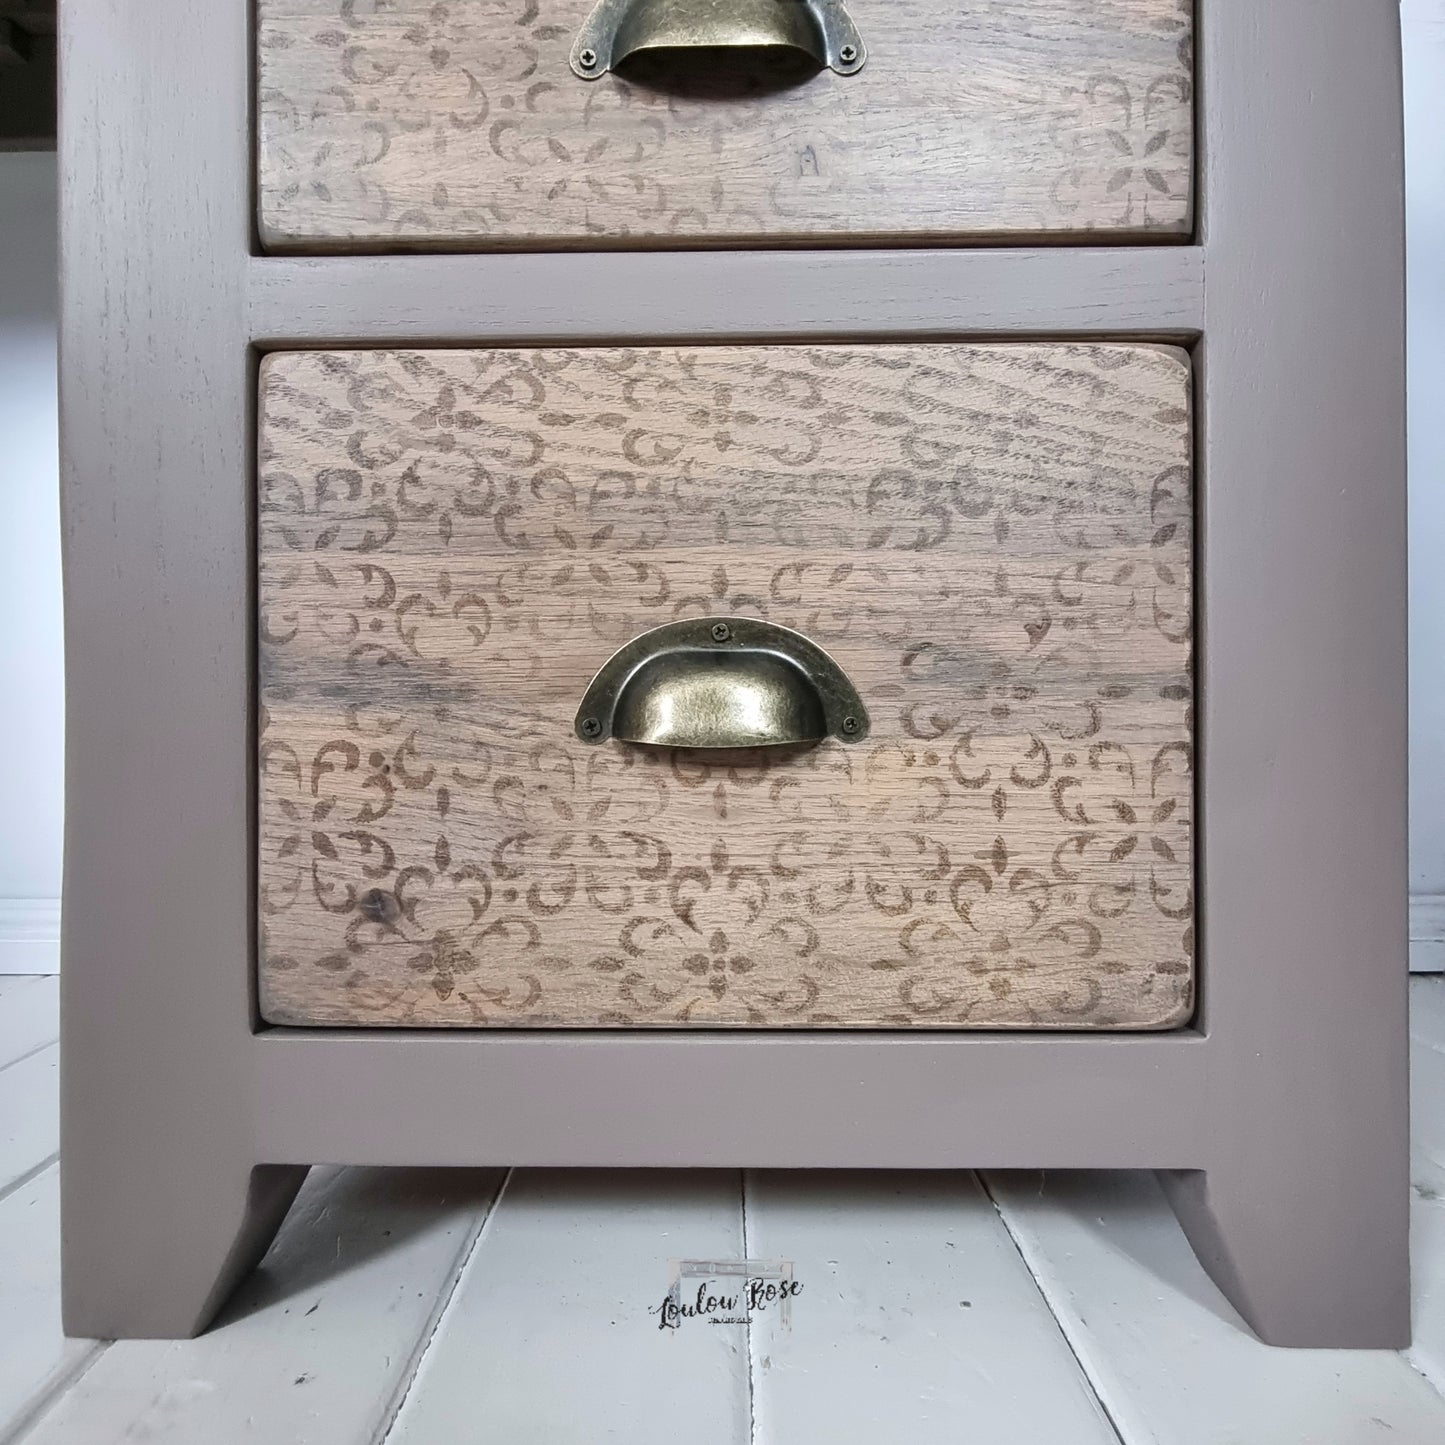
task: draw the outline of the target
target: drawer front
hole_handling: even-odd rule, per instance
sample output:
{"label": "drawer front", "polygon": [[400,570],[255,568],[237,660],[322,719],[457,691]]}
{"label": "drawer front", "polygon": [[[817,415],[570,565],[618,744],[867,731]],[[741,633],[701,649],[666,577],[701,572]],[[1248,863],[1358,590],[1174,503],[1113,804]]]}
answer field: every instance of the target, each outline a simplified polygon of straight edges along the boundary
{"label": "drawer front", "polygon": [[[1015,344],[278,353],[263,361],[260,400],[260,992],[271,1023],[497,1026],[851,1026],[1165,1028],[1187,1019],[1192,999],[1191,490],[1188,358],[1166,346]],[[578,708],[593,676],[619,647],[664,623],[722,617],[763,620],[805,634],[843,670],[866,708],[866,737],[718,753],[584,739]]]}
{"label": "drawer front", "polygon": [[643,60],[591,81],[574,74],[569,57],[593,0],[258,0],[259,203],[262,244],[277,250],[491,249],[500,247],[996,240],[1034,236],[1182,239],[1190,233],[1192,181],[1191,0],[848,0],[867,61],[851,76],[825,68],[800,83],[773,86],[724,59],[699,76]]}

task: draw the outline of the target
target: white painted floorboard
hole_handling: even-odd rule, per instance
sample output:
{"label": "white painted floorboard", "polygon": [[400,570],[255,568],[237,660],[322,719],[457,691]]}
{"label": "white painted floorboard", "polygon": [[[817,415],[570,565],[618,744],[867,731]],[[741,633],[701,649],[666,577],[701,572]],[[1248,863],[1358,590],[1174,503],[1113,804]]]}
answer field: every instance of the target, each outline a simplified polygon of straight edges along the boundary
{"label": "white painted floorboard", "polygon": [[[60,1337],[53,986],[0,980],[0,1029],[11,1063],[0,1054],[0,1445],[239,1445],[561,1445],[617,1439],[636,1445],[934,1444],[1069,1445],[1443,1445],[1445,1436],[1445,1232],[1445,979],[1413,982],[1415,1347],[1407,1354],[1268,1350],[1253,1339],[1198,1266],[1150,1174],[986,1175],[997,1211],[969,1175],[747,1175],[732,1174],[516,1171],[497,1197],[499,1171],[315,1170],[265,1262],[206,1336],[191,1342],[68,1343]],[[787,1333],[766,1317],[749,1328],[688,1321],[675,1333],[655,1328],[672,1257],[789,1258],[802,1285]]]}
{"label": "white painted floorboard", "polygon": [[58,978],[53,976],[41,977],[20,976],[16,977],[0,977],[0,1069],[58,1039]]}
{"label": "white painted floorboard", "polygon": [[1412,1175],[1418,1196],[1445,1201],[1445,978],[1430,976],[1411,980],[1411,1027]]}
{"label": "white painted floorboard", "polygon": [[1406,1357],[1431,1383],[1440,1394],[1445,1395],[1445,1201],[1422,1199],[1417,1192],[1411,1201],[1412,1291],[1413,1344]]}
{"label": "white painted floorboard", "polygon": [[59,1146],[58,1086],[58,1045],[50,1044],[0,1069],[0,1193],[31,1173],[54,1156]]}
{"label": "white painted floorboard", "polygon": [[748,1445],[749,1385],[745,1329],[688,1320],[677,1330],[662,1330],[653,1311],[669,1289],[668,1261],[681,1258],[736,1260],[743,1256],[741,1180],[736,1172],[531,1171],[514,1173],[425,1355],[387,1445],[590,1445],[607,1440],[646,1445]]}
{"label": "white painted floorboard", "polygon": [[503,1177],[502,1171],[330,1169],[313,1171],[271,1251],[210,1332],[194,1341],[117,1341],[41,1419],[26,1445],[109,1445],[121,1441],[164,1442],[168,1445],[360,1445],[371,1440],[393,1411],[441,1303],[476,1238]]}
{"label": "white painted floorboard", "polygon": [[932,1174],[748,1174],[747,1194],[748,1254],[758,1260],[787,1258],[804,1286],[785,1330],[775,1310],[764,1313],[752,1328],[755,1440],[760,1445],[826,1440],[831,1445],[949,1445],[966,1440],[1001,1445],[1112,1445],[1117,1439],[999,1216],[970,1172]]}
{"label": "white painted floorboard", "polygon": [[1445,1394],[1445,979],[1433,977],[1412,979],[1411,992],[1412,1195],[1411,1216],[1414,1343],[1407,1356],[1438,1390]]}
{"label": "white painted floorboard", "polygon": [[1445,976],[1431,975],[1412,979],[1410,1009],[1411,1032],[1414,1037],[1432,1043],[1437,1048],[1445,1050]]}
{"label": "white painted floorboard", "polygon": [[87,1341],[63,1339],[60,1320],[59,1195],[58,1169],[53,1165],[0,1200],[0,1442],[8,1442],[57,1390],[63,1388],[103,1346]]}
{"label": "white painted floorboard", "polygon": [[1445,1402],[1398,1353],[1388,1352],[1267,1349],[1259,1345],[1195,1260],[1152,1173],[986,1174],[987,1185],[1124,1441],[1132,1445],[1374,1445],[1438,1445],[1445,1437]]}

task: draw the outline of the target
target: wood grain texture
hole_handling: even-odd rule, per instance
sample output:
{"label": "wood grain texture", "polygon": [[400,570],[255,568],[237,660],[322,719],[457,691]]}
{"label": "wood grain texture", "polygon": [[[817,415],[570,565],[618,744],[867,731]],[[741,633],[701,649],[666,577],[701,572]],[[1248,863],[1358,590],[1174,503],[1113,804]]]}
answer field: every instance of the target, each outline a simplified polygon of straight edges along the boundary
{"label": "wood grain texture", "polygon": [[387,256],[260,256],[248,260],[248,300],[251,334],[262,350],[340,346],[454,346],[618,343],[637,339],[722,342],[987,339],[1008,334],[1174,341],[1197,338],[1204,316],[1203,249],[1183,245],[914,249],[620,251]]}
{"label": "wood grain texture", "polygon": [[[1168,347],[1050,344],[306,353],[270,355],[261,372],[260,580],[261,636],[260,978],[263,1016],[275,1024],[1171,1027],[1191,1009],[1190,450],[1187,361]],[[873,735],[857,747],[709,756],[579,744],[571,720],[588,680],[617,645],[661,622],[711,614],[756,615],[800,630],[830,650],[870,707]]]}
{"label": "wood grain texture", "polygon": [[678,75],[581,80],[569,70],[568,49],[593,0],[477,0],[439,6],[431,0],[259,0],[259,199],[262,242],[275,249],[480,249],[511,246],[759,244],[803,241],[978,240],[1028,235],[1181,238],[1192,226],[1192,0],[855,0],[850,9],[869,49],[866,67],[847,79],[826,71],[794,86],[719,74],[680,85]]}
{"label": "wood grain texture", "polygon": [[[64,1319],[72,1334],[104,1337],[195,1334],[266,1244],[305,1171],[250,1167],[266,1144],[250,1105],[254,1059],[254,542],[249,488],[255,372],[246,347],[246,266],[250,234],[247,58],[254,32],[247,7],[192,0],[69,0],[61,33],[61,511],[65,593],[66,743],[62,1012]],[[127,739],[125,767],[113,766],[117,738]],[[183,777],[191,797],[182,803],[173,787]],[[180,819],[205,820],[203,837]]]}

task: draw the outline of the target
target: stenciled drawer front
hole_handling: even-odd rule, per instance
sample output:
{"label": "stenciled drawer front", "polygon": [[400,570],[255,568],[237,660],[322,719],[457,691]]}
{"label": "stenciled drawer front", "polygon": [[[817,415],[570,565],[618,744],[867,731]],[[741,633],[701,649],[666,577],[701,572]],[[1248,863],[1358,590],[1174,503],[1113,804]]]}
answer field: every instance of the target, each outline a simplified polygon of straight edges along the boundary
{"label": "stenciled drawer front", "polygon": [[[608,0],[614,29],[626,30],[639,49],[615,71],[580,38],[594,0],[258,0],[259,207],[262,244],[277,250],[474,250],[506,247],[998,240],[1033,236],[1186,239],[1192,223],[1192,0],[847,0],[856,46],[817,47],[838,69],[784,47],[720,53],[719,35],[756,40],[773,14],[794,25],[805,0]],[[713,42],[686,65],[687,51],[645,49],[690,38]],[[595,78],[584,78],[580,57],[592,57]]]}
{"label": "stenciled drawer front", "polygon": [[[390,351],[271,354],[260,379],[260,990],[271,1023],[350,1025],[1163,1028],[1186,1021],[1192,1003],[1191,454],[1188,358],[1169,347],[1055,343]],[[855,712],[817,744],[716,751],[621,742],[580,708],[598,669],[634,638],[689,619],[725,637],[733,644],[786,627],[826,654],[856,690]]]}

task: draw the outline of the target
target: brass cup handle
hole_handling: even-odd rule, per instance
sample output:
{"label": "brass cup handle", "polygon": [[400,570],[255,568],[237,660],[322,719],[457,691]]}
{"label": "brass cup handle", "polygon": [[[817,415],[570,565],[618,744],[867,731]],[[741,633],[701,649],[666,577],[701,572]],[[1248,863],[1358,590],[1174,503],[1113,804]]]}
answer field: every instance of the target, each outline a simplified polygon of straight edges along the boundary
{"label": "brass cup handle", "polygon": [[625,742],[674,748],[735,749],[804,744],[832,736],[847,744],[861,741],[869,732],[869,717],[857,692],[835,660],[801,633],[756,619],[716,617],[667,624],[632,639],[603,665],[585,692],[573,726],[579,739],[597,745],[613,737]]}
{"label": "brass cup handle", "polygon": [[841,0],[599,0],[578,33],[571,52],[571,69],[584,80],[596,80],[631,56],[650,50],[722,49],[785,49],[802,52],[841,75],[855,74],[865,64],[866,54],[860,35]]}

